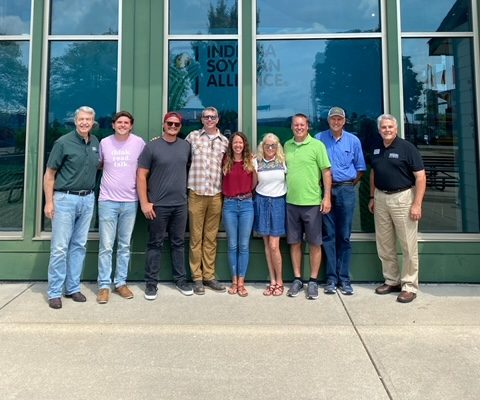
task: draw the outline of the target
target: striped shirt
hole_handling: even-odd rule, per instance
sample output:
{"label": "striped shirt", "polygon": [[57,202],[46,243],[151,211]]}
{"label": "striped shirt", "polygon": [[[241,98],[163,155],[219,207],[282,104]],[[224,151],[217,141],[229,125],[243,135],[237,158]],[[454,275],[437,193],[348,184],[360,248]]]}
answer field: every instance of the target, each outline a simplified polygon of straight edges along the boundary
{"label": "striped shirt", "polygon": [[213,137],[208,135],[204,129],[191,131],[185,140],[191,144],[191,152],[192,156],[191,165],[188,178],[188,188],[192,190],[198,195],[213,196],[221,192],[222,188],[222,162],[228,146],[228,139],[217,130],[217,134]]}

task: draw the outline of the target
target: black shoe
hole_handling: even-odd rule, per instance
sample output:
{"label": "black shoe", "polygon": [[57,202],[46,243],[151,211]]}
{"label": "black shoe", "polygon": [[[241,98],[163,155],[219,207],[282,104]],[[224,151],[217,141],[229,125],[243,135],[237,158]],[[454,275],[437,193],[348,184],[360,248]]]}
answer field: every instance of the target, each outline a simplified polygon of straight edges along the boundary
{"label": "black shoe", "polygon": [[157,286],[153,284],[147,284],[146,287],[144,296],[146,300],[155,300],[157,297]]}
{"label": "black shoe", "polygon": [[175,285],[177,289],[178,290],[184,295],[187,296],[193,295],[194,293],[192,286],[185,280],[181,280],[177,282],[176,283]]}
{"label": "black shoe", "polygon": [[73,301],[78,302],[86,302],[87,299],[86,298],[81,292],[75,292],[77,293],[67,294],[64,296],[67,298],[71,298]]}
{"label": "black shoe", "polygon": [[215,291],[220,292],[225,292],[226,290],[226,289],[225,285],[221,284],[221,283],[214,279],[206,281],[203,281],[203,285]]}
{"label": "black shoe", "polygon": [[205,291],[204,286],[202,281],[194,281],[194,289],[193,287],[194,294],[199,295],[204,295],[205,293]]}
{"label": "black shoe", "polygon": [[62,303],[61,298],[53,298],[48,300],[49,307],[53,309],[61,309],[62,307]]}

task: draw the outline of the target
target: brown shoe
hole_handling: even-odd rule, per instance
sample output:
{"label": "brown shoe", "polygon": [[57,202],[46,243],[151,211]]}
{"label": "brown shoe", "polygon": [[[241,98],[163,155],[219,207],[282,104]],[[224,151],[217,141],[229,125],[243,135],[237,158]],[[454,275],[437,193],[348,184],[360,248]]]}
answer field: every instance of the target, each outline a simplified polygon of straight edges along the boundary
{"label": "brown shoe", "polygon": [[383,284],[375,289],[375,293],[381,295],[388,294],[394,292],[400,292],[401,290],[401,285],[397,285],[393,286],[387,284]]}
{"label": "brown shoe", "polygon": [[109,289],[105,288],[101,288],[103,289],[100,289],[97,295],[97,302],[100,304],[105,304],[108,302],[109,298]]}
{"label": "brown shoe", "polygon": [[61,309],[62,307],[62,302],[61,298],[52,298],[48,300],[49,307],[55,309]]}
{"label": "brown shoe", "polygon": [[130,290],[126,285],[124,285],[117,287],[115,290],[120,296],[126,299],[132,299],[134,296],[132,292]]}
{"label": "brown shoe", "polygon": [[401,291],[397,298],[397,301],[401,303],[409,303],[413,301],[416,297],[416,293],[405,291]]}

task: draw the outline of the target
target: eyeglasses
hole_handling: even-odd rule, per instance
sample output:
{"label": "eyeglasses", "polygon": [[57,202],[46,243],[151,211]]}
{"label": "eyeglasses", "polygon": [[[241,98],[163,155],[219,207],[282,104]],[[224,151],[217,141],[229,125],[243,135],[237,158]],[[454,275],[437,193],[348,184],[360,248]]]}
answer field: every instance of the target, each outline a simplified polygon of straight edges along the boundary
{"label": "eyeglasses", "polygon": [[216,120],[217,120],[218,117],[213,115],[206,115],[201,117],[204,119],[209,120],[215,121]]}
{"label": "eyeglasses", "polygon": [[167,126],[171,127],[173,126],[177,128],[181,126],[181,123],[177,122],[169,121],[164,122],[168,125]]}
{"label": "eyeglasses", "polygon": [[276,149],[278,147],[277,144],[263,144],[263,147],[266,149]]}

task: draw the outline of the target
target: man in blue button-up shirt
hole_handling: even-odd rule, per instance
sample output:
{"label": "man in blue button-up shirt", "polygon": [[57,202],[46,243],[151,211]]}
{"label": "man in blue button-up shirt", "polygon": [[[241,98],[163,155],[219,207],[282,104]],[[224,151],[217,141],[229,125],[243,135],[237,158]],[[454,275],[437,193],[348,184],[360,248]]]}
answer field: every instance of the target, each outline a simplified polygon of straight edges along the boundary
{"label": "man in blue button-up shirt", "polygon": [[331,164],[332,184],[331,202],[332,206],[330,213],[323,216],[322,223],[323,243],[326,259],[326,267],[327,283],[324,290],[325,294],[335,294],[338,287],[344,295],[353,295],[353,289],[350,282],[351,245],[350,240],[355,203],[355,187],[366,170],[366,166],[359,139],[354,135],[343,130],[346,121],[344,109],[338,107],[334,107],[329,110],[328,121],[330,129],[316,134],[315,138],[320,140],[325,144]]}

